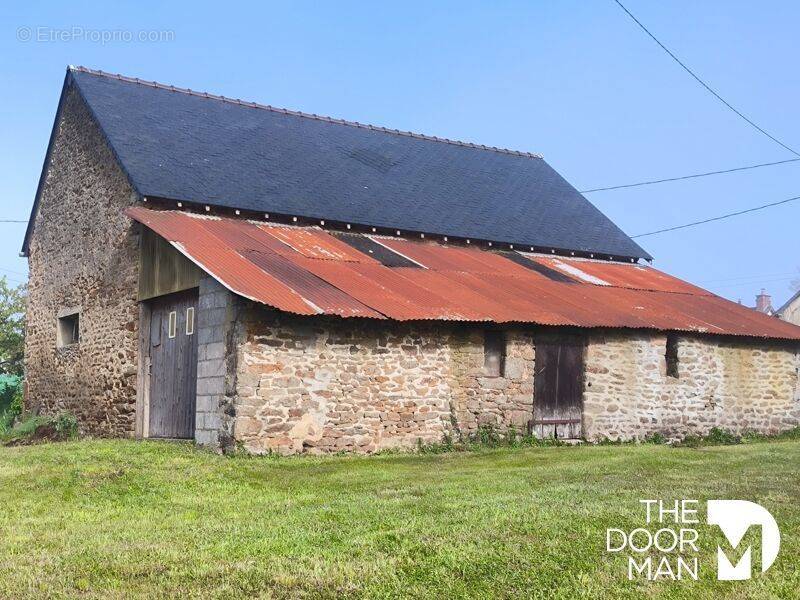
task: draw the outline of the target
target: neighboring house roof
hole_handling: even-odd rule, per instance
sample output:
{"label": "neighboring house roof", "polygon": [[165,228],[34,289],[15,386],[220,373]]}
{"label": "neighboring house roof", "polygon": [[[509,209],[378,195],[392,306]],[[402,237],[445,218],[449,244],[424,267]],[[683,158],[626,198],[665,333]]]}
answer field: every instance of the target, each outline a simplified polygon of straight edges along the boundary
{"label": "neighboring house roof", "polygon": [[774,314],[780,318],[785,312],[788,309],[794,304],[800,300],[800,290],[798,290],[788,301],[784,303],[781,307],[774,311]]}
{"label": "neighboring house roof", "polygon": [[77,67],[68,69],[67,84],[74,84],[86,102],[136,191],[142,196],[384,228],[534,246],[540,249],[594,253],[616,258],[652,258],[538,155],[436,138],[233,100]]}
{"label": "neighboring house roof", "polygon": [[638,328],[800,340],[800,327],[760,314],[647,266],[582,259],[572,259],[512,251],[497,251],[393,237],[326,231],[316,227],[297,227],[184,212],[133,207],[126,213],[158,234],[234,293],[280,310],[303,315],[320,314],[381,319],[516,322],[564,326]]}

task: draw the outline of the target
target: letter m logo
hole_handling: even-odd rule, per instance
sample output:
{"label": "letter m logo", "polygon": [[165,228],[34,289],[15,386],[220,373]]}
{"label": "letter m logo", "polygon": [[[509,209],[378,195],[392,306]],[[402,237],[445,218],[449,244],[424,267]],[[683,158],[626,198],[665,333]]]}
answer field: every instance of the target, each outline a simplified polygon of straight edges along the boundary
{"label": "letter m logo", "polygon": [[[748,530],[752,526],[761,526],[761,558],[762,572],[766,571],[773,563],[778,554],[780,546],[780,534],[777,524],[771,514],[759,504],[741,500],[709,500],[707,506],[708,523],[719,526],[732,548],[736,550]],[[749,544],[734,565],[719,545],[717,549],[718,563],[718,580],[745,580],[751,578],[752,564],[751,546]]]}

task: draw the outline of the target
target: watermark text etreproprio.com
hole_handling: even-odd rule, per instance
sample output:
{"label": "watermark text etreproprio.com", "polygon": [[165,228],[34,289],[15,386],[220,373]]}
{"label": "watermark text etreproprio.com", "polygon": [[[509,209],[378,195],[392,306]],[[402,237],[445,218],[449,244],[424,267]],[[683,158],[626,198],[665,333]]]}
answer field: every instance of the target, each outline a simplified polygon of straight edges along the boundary
{"label": "watermark text etreproprio.com", "polygon": [[124,43],[154,43],[173,42],[175,38],[175,30],[157,30],[103,29],[94,29],[77,26],[62,28],[43,26],[30,27],[22,26],[16,30],[16,39],[21,42],[53,43],[74,42],[86,42],[103,44]]}

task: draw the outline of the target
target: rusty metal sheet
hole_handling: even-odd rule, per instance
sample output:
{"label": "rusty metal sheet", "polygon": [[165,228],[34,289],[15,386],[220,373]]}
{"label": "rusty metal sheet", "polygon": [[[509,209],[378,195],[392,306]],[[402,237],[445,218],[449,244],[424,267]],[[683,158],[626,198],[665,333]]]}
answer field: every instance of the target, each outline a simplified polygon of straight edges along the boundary
{"label": "rusty metal sheet", "polygon": [[477,273],[487,273],[502,272],[512,274],[524,272],[525,268],[518,265],[499,254],[472,248],[462,248],[421,241],[419,242],[393,238],[378,237],[372,236],[374,240],[405,256],[429,269],[437,271],[455,271]]}
{"label": "rusty metal sheet", "polygon": [[[206,224],[224,225],[224,220],[174,211],[157,211],[136,207],[125,211],[129,216],[146,225],[173,244],[177,249],[230,290],[242,296],[288,312],[306,315],[320,314],[319,310],[279,280],[266,273],[244,257],[231,246],[229,241],[210,234]],[[245,222],[242,231],[248,231]]]}
{"label": "rusty metal sheet", "polygon": [[206,219],[202,221],[202,226],[212,235],[218,238],[228,246],[239,252],[249,250],[271,252],[283,256],[290,257],[298,253],[282,242],[265,233],[257,224],[246,221],[237,221],[229,219]]}
{"label": "rusty metal sheet", "polygon": [[416,304],[406,297],[392,293],[390,289],[371,278],[363,275],[353,269],[352,264],[341,261],[305,259],[300,264],[320,278],[326,281],[362,303],[392,319],[399,320],[405,320],[426,319],[430,313],[423,306]]}
{"label": "rusty metal sheet", "polygon": [[[480,294],[498,304],[502,309],[499,316],[496,320],[500,322],[532,322],[550,325],[576,325],[580,323],[573,319],[562,310],[553,306],[538,302],[535,296],[536,289],[529,289],[527,294],[520,294],[506,284],[513,277],[498,275],[478,274],[450,271],[440,273],[448,280],[470,288],[474,292]],[[446,283],[441,287],[446,288]]]}
{"label": "rusty metal sheet", "polygon": [[243,252],[243,256],[259,268],[284,284],[319,309],[323,314],[332,314],[344,317],[364,317],[381,319],[385,318],[382,314],[371,309],[354,298],[291,260],[278,254],[251,250]]}
{"label": "rusty metal sheet", "polygon": [[669,275],[657,269],[642,265],[608,264],[587,261],[582,264],[584,270],[607,281],[612,285],[634,289],[640,289],[678,293],[686,293],[700,295],[711,295],[708,291]]}
{"label": "rusty metal sheet", "polygon": [[201,239],[188,242],[174,242],[175,247],[231,291],[248,298],[288,312],[309,315],[318,314],[322,312],[281,281],[265,272],[237,252],[221,244]]}
{"label": "rusty metal sheet", "polygon": [[[646,290],[710,295],[707,291],[648,266],[633,264],[612,263],[588,260],[581,260],[564,258],[540,257],[528,254],[527,258],[576,278],[575,270],[598,279],[611,286]],[[585,280],[581,283],[590,283]]]}
{"label": "rusty metal sheet", "polygon": [[[441,292],[419,284],[414,276],[399,274],[397,268],[389,268],[382,265],[351,264],[350,268],[363,276],[380,285],[396,297],[405,299],[421,309],[417,318],[445,320],[481,320],[481,313],[467,306],[462,306],[450,291]],[[420,271],[424,270],[406,267],[406,271]]]}
{"label": "rusty metal sheet", "polygon": [[307,315],[322,314],[402,320],[431,320],[515,322],[562,326],[626,328],[686,331],[726,335],[800,340],[800,328],[726,300],[650,267],[521,253],[526,258],[570,276],[562,282],[525,267],[496,252],[473,248],[456,248],[428,242],[380,238],[381,243],[428,268],[388,267],[318,229],[300,229],[173,211],[157,211],[135,206],[125,213],[158,233],[233,292],[284,311]]}
{"label": "rusty metal sheet", "polygon": [[326,260],[334,260],[348,262],[377,263],[374,259],[356,250],[347,244],[319,229],[281,226],[261,224],[260,228],[271,236],[277,239],[304,256],[308,258]]}
{"label": "rusty metal sheet", "polygon": [[465,320],[496,322],[507,322],[508,308],[498,301],[472,288],[468,285],[443,276],[442,272],[425,269],[405,268],[395,268],[394,270],[430,293],[442,296],[447,296],[457,307],[453,314],[444,320],[459,320],[458,315],[473,313],[474,318]]}
{"label": "rusty metal sheet", "polygon": [[190,241],[203,233],[199,223],[199,219],[192,218],[185,214],[177,211],[158,211],[136,206],[126,209],[125,214],[131,218],[145,225],[168,241]]}

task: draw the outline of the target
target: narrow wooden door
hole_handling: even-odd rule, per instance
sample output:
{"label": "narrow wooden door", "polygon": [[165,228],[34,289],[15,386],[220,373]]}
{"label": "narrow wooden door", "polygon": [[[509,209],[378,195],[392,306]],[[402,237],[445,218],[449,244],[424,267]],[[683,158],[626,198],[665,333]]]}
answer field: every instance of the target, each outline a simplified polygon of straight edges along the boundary
{"label": "narrow wooden door", "polygon": [[569,439],[580,438],[582,434],[583,383],[584,379],[584,343],[582,339],[575,337],[537,339],[535,353],[534,400],[534,417],[531,430],[540,437],[553,437],[559,439]]}
{"label": "narrow wooden door", "polygon": [[182,438],[189,439],[194,438],[196,389],[197,352],[196,317],[198,296],[196,289],[157,298],[151,301],[149,413],[149,437],[160,438]]}

